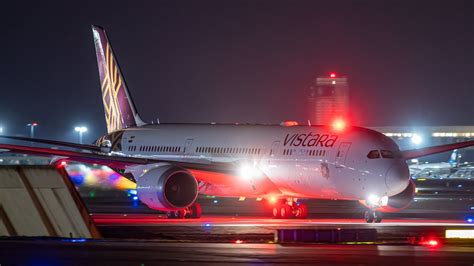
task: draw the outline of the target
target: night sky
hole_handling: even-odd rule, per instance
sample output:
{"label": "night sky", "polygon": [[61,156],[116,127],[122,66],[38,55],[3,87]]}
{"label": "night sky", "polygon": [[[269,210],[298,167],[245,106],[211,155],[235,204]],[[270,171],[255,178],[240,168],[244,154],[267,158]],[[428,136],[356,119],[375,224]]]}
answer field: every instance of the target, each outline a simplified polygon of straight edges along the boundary
{"label": "night sky", "polygon": [[0,18],[1,37],[0,86],[0,123],[5,129],[5,134],[28,134],[27,123],[34,120],[40,123],[36,137],[75,140],[74,125],[87,125],[90,130],[84,137],[89,142],[106,132],[98,78],[98,74],[90,24],[102,25],[107,31],[141,116],[148,121],[159,117],[162,122],[229,122],[278,123],[284,120],[306,121],[308,87],[316,77],[334,71],[349,78],[352,123],[365,126],[474,125],[474,1],[460,1],[260,1],[197,1],[79,1],[35,2],[11,1],[3,2]]}

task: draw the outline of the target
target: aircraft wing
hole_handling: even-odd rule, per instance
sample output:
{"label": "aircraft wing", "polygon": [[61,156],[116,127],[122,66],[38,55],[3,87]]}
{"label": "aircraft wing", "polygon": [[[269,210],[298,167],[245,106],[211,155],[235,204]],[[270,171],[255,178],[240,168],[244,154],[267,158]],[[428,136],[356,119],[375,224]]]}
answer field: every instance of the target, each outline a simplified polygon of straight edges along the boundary
{"label": "aircraft wing", "polygon": [[54,148],[48,148],[25,146],[20,145],[0,144],[0,149],[7,150],[14,153],[43,156],[49,157],[55,156],[64,157],[72,161],[95,164],[104,165],[114,168],[124,169],[128,166],[143,165],[158,163],[169,163],[186,168],[198,170],[212,170],[216,172],[228,173],[232,171],[232,168],[230,164],[211,163],[205,163],[183,162],[168,160],[150,159],[116,155],[97,152],[90,152],[66,150]]}
{"label": "aircraft wing", "polygon": [[[124,169],[130,166],[134,166],[161,163],[167,163],[185,168],[191,171],[196,177],[200,181],[206,182],[214,185],[231,186],[242,185],[241,179],[238,175],[238,166],[234,163],[220,163],[207,161],[193,162],[188,162],[168,160],[140,158],[110,154],[99,152],[90,152],[66,150],[54,148],[48,148],[6,144],[0,144],[0,150],[8,151],[14,153],[42,156],[51,157],[63,157],[68,160],[86,163],[104,165],[108,166],[114,169]],[[275,184],[267,177],[263,176],[256,181],[251,185],[255,194],[278,193],[279,191]]]}
{"label": "aircraft wing", "polygon": [[73,148],[76,148],[86,150],[97,151],[101,151],[100,147],[94,145],[82,144],[52,140],[44,139],[32,138],[24,137],[12,136],[0,135],[0,138],[10,139],[14,140],[23,141],[33,142],[38,143],[55,145]]}
{"label": "aircraft wing", "polygon": [[474,141],[465,141],[467,142],[462,142],[456,143],[437,146],[428,147],[424,148],[411,150],[401,151],[401,155],[404,159],[408,159],[407,160],[425,156],[457,149],[463,148],[471,146],[474,146]]}

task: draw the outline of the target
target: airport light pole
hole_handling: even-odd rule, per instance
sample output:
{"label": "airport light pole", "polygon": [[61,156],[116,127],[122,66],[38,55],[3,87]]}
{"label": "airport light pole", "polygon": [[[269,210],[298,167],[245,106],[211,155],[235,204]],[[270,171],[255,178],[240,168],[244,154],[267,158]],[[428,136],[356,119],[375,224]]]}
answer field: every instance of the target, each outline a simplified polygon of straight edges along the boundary
{"label": "airport light pole", "polygon": [[87,132],[87,127],[81,126],[76,126],[75,129],[75,131],[79,133],[79,143],[82,144],[82,137],[84,132]]}
{"label": "airport light pole", "polygon": [[30,127],[30,138],[34,138],[34,128],[38,126],[38,123],[37,122],[33,122],[26,125],[29,127]]}

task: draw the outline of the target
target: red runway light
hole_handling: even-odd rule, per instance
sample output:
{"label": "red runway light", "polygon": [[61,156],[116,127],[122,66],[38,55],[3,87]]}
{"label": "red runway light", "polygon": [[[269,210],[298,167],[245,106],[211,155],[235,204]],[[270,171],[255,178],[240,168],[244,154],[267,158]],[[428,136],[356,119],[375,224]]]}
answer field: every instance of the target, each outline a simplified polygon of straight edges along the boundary
{"label": "red runway light", "polygon": [[336,74],[334,73],[330,73],[330,77],[333,78],[337,77],[336,76]]}
{"label": "red runway light", "polygon": [[422,241],[419,243],[424,246],[435,247],[439,246],[439,244],[440,244],[438,240],[434,239],[430,239]]}
{"label": "red runway light", "polygon": [[235,240],[235,243],[238,244],[242,244],[243,242],[243,240]]}

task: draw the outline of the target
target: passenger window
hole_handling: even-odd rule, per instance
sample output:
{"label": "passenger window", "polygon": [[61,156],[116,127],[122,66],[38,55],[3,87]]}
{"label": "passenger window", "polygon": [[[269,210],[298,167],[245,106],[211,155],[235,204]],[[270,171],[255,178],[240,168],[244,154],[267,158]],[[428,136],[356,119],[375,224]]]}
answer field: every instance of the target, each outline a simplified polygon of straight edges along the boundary
{"label": "passenger window", "polygon": [[380,154],[378,150],[373,150],[369,152],[367,156],[367,158],[371,159],[375,159],[380,158]]}

